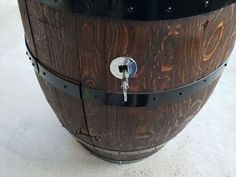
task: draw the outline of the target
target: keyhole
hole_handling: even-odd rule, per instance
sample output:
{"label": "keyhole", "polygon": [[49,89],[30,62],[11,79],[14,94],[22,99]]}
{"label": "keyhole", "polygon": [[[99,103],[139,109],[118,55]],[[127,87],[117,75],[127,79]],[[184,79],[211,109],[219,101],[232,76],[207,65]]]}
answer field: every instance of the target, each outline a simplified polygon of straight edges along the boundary
{"label": "keyhole", "polygon": [[128,66],[126,65],[120,65],[119,67],[118,65],[119,71],[120,73],[124,73],[124,71],[128,71]]}

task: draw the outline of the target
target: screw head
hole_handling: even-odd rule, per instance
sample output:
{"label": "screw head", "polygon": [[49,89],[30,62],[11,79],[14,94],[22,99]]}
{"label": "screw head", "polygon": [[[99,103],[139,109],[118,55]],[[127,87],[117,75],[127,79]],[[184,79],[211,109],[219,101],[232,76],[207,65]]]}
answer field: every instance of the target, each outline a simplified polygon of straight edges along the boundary
{"label": "screw head", "polygon": [[131,6],[127,8],[127,10],[129,13],[133,13],[134,9],[134,8],[135,7]]}
{"label": "screw head", "polygon": [[93,4],[92,2],[88,2],[87,4],[87,8],[90,9],[92,9],[94,5]]}
{"label": "screw head", "polygon": [[153,97],[153,100],[156,101],[158,100],[158,97]]}
{"label": "screw head", "polygon": [[100,141],[101,139],[101,137],[100,136],[96,136],[95,139],[96,141]]}
{"label": "screw head", "polygon": [[208,7],[210,3],[210,1],[209,0],[205,0],[204,5],[204,7]]}
{"label": "screw head", "polygon": [[164,10],[167,12],[165,13],[170,14],[172,12],[173,8],[170,6]]}

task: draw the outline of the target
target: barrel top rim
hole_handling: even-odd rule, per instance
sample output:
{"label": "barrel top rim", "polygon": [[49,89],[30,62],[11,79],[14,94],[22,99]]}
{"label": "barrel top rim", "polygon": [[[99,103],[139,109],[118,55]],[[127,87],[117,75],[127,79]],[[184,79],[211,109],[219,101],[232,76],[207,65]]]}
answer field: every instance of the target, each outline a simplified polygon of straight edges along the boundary
{"label": "barrel top rim", "polygon": [[101,17],[108,17],[125,20],[140,20],[144,21],[157,20],[161,20],[174,19],[194,16],[207,13],[231,5],[236,2],[236,0],[177,0],[173,1],[169,0],[145,0],[147,1],[139,0],[129,0],[131,1],[123,0],[62,0],[58,1],[52,0],[38,0],[43,4],[55,9],[68,12],[75,13],[86,16]]}

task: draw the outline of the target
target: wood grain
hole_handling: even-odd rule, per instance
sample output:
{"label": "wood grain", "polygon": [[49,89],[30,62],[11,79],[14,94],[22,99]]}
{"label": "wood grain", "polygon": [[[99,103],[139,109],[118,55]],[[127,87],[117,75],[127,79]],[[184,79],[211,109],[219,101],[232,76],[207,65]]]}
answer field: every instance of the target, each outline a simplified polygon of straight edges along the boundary
{"label": "wood grain", "polygon": [[[191,17],[171,20],[155,21],[130,21],[101,17],[88,17],[56,10],[41,4],[37,0],[19,1],[19,3],[27,40],[35,56],[47,67],[63,77],[87,87],[103,90],[109,92],[120,92],[121,81],[117,79],[110,73],[109,66],[113,59],[120,56],[128,56],[134,58],[138,65],[137,75],[131,80],[129,92],[135,93],[167,90],[189,84],[209,74],[222,64],[229,56],[233,48],[236,36],[236,8],[235,4],[209,13]],[[101,139],[95,139],[80,135],[79,138],[93,145],[103,148],[118,151],[126,151],[141,150],[157,146],[168,141],[179,133],[200,110],[206,102],[217,84],[218,79],[202,91],[181,101],[156,107],[140,108],[116,107],[96,104],[91,102],[83,102],[78,98],[68,96],[54,88],[45,81],[38,77],[39,82],[48,101],[62,123],[74,134],[79,129],[91,136],[99,135]],[[101,156],[115,160],[134,160],[145,157],[155,152],[130,156],[116,156],[106,153],[95,151]]]}
{"label": "wood grain", "polygon": [[[56,58],[59,56],[64,59],[66,63],[67,58],[63,55],[63,51],[68,52],[67,50],[62,47],[59,51],[57,44],[59,40],[66,39],[60,36],[60,34],[54,33],[54,31],[47,28],[47,24],[42,23],[44,18],[43,10],[38,0],[28,0],[24,2],[19,0],[19,4],[27,3],[26,4],[29,8],[28,12],[29,14],[28,19],[21,18],[24,21],[28,20],[31,25],[31,32],[33,35],[32,40],[35,47],[35,51],[34,56],[41,59],[40,61],[46,65],[51,68],[57,68],[60,64],[60,58]],[[77,129],[82,130],[85,134],[89,134],[88,130],[86,126],[86,121],[83,112],[82,104],[81,100],[76,99],[64,94],[50,85],[39,77],[38,79],[47,100],[56,114],[63,126],[68,127],[75,134]],[[78,135],[79,138],[88,143],[92,144],[91,140],[88,136]],[[20,10],[23,11],[25,10],[25,6],[20,6]],[[78,111],[71,111],[69,107],[72,107]],[[53,58],[59,62],[55,62],[51,59]],[[51,50],[50,47],[54,47],[55,50]],[[64,45],[67,46],[70,42],[68,39],[68,43]],[[69,67],[66,71],[70,71]],[[55,36],[49,36],[53,34]],[[28,32],[25,30],[26,34]],[[62,44],[64,44],[62,40]],[[58,53],[61,51],[62,53]],[[68,54],[71,55],[71,53]]]}
{"label": "wood grain", "polygon": [[36,55],[34,43],[32,34],[31,25],[30,20],[29,22],[29,17],[28,8],[26,3],[25,0],[20,0],[18,1],[21,17],[25,33],[24,36],[25,34],[25,39],[32,53],[32,54]]}

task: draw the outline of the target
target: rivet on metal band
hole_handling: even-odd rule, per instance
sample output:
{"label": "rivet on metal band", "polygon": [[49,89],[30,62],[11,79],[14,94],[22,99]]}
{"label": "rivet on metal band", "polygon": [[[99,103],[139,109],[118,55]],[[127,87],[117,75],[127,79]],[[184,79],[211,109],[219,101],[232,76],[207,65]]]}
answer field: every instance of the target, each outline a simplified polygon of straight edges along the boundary
{"label": "rivet on metal band", "polygon": [[157,92],[132,93],[127,94],[127,98],[128,98],[127,102],[124,101],[124,97],[123,93],[115,92],[107,92],[103,90],[99,90],[91,88],[84,87],[81,83],[72,82],[64,78],[58,74],[56,74],[39,62],[39,60],[34,57],[29,50],[27,46],[27,54],[34,68],[35,72],[53,86],[65,93],[72,96],[82,98],[86,102],[93,102],[98,104],[102,104],[114,106],[137,107],[141,107],[156,106],[164,104],[169,103],[180,101],[200,91],[208,86],[220,76],[227,65],[227,61],[226,61],[214,71],[208,75],[202,78],[195,82],[178,88],[166,90],[165,91]]}
{"label": "rivet on metal band", "polygon": [[59,10],[75,13],[78,13],[85,16],[110,17],[119,19],[132,20],[159,20],[180,18],[192,16],[210,12],[224,7],[236,2],[236,0],[62,0],[58,1],[54,0],[39,0],[43,4]]}

